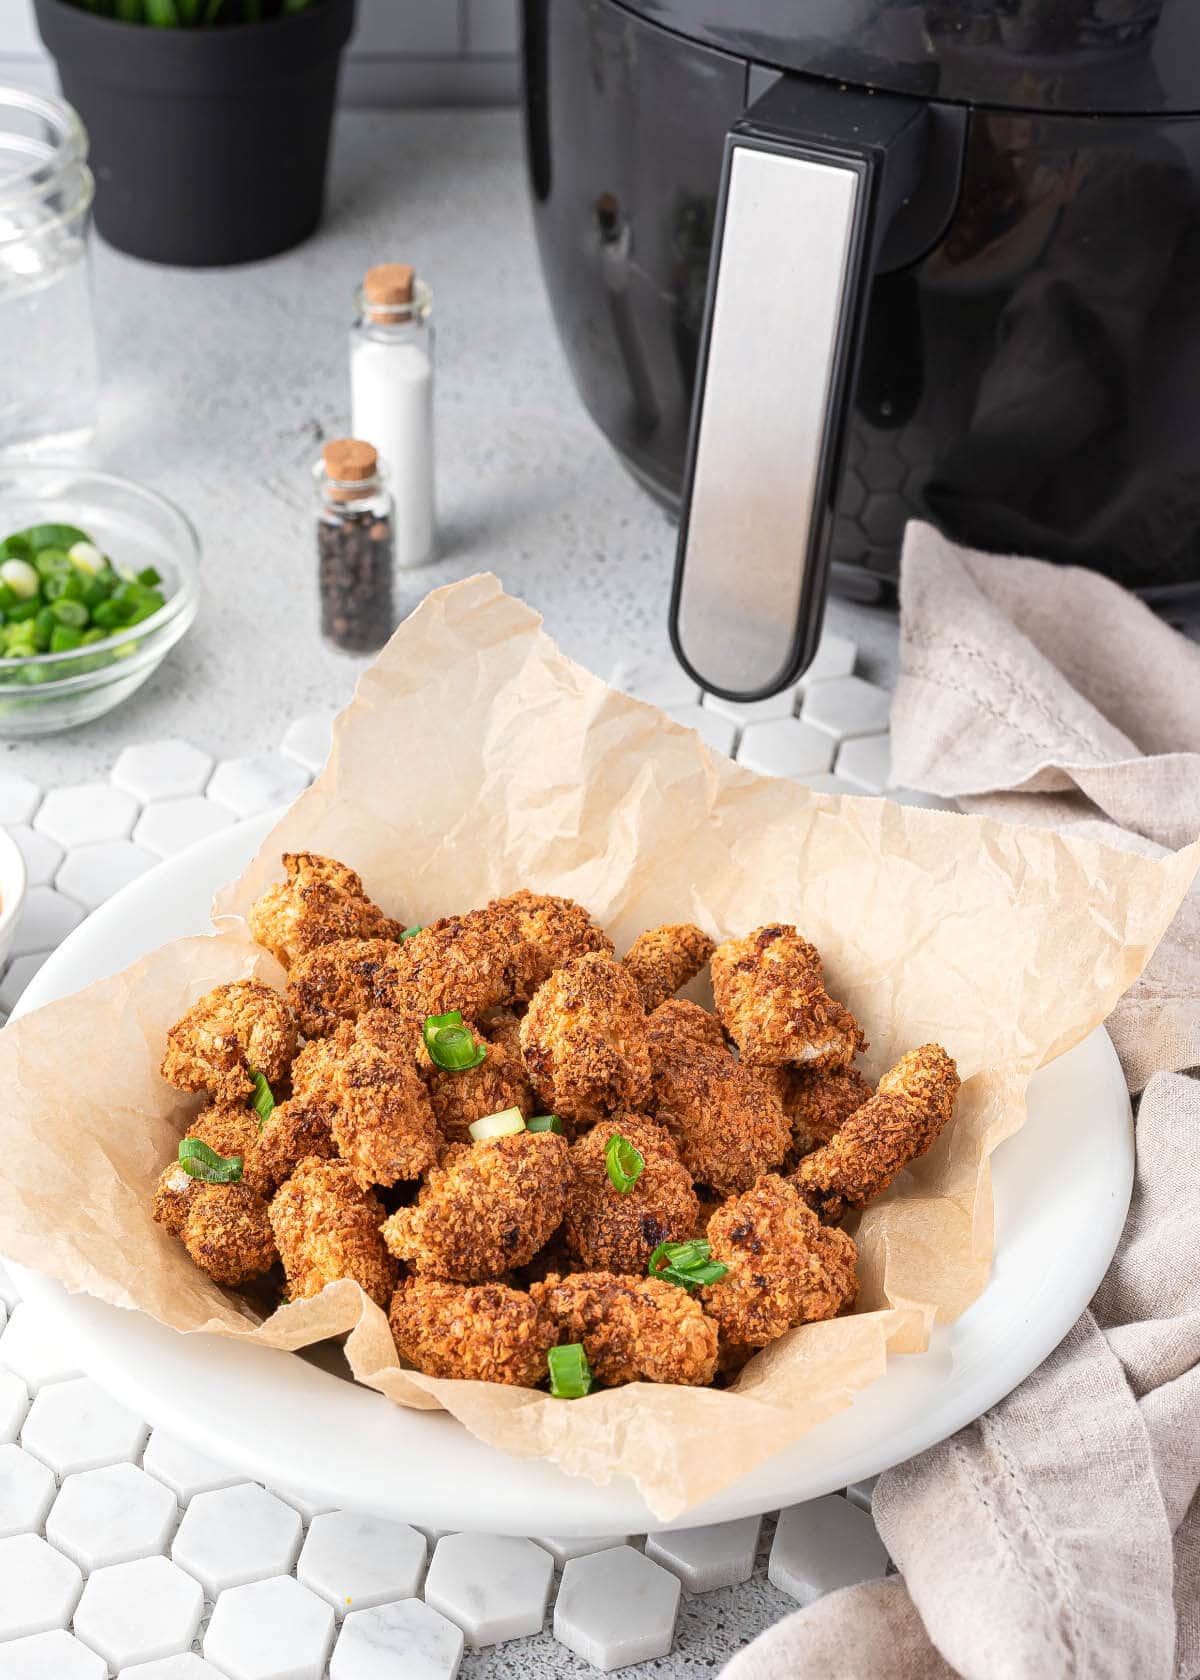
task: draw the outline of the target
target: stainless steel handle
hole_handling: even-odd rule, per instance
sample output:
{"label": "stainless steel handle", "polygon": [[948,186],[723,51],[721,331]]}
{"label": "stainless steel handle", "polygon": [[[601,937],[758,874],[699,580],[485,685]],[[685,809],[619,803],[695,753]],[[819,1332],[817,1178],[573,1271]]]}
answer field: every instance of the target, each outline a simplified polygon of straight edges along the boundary
{"label": "stainless steel handle", "polygon": [[[874,128],[844,144],[829,130],[845,111],[822,85],[794,84],[770,92],[731,133],[727,144],[678,546],[671,629],[678,655],[703,686],[738,700],[774,693],[801,672],[814,654],[823,610],[828,530],[843,409],[848,399],[872,258],[887,218],[879,217],[885,158],[901,156],[910,173],[923,114],[916,102],[880,98],[871,114]],[[816,108],[815,133],[805,128]]]}

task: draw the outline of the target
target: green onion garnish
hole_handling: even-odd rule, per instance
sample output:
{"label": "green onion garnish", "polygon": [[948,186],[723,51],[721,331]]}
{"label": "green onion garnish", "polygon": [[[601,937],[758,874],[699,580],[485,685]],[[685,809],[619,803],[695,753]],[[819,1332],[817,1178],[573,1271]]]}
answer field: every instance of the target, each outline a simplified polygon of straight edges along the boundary
{"label": "green onion garnish", "polygon": [[692,1292],[697,1287],[718,1282],[727,1275],[728,1267],[720,1262],[712,1261],[710,1244],[701,1238],[683,1242],[664,1241],[653,1251],[648,1264],[648,1273]]}
{"label": "green onion garnish", "polygon": [[561,1119],[557,1115],[549,1114],[543,1114],[528,1119],[525,1123],[525,1130],[532,1132],[552,1132],[562,1135],[564,1130]]}
{"label": "green onion garnish", "polygon": [[592,1385],[592,1375],[581,1343],[573,1343],[551,1348],[547,1353],[550,1381],[550,1393],[552,1397],[572,1399],[587,1395]]}
{"label": "green onion garnish", "polygon": [[197,1138],[186,1137],[179,1143],[178,1156],[179,1166],[191,1177],[213,1184],[231,1184],[242,1180],[243,1160],[241,1156],[224,1157]]}
{"label": "green onion garnish", "polygon": [[432,1015],[426,1018],[423,1029],[424,1042],[431,1058],[438,1068],[448,1071],[466,1071],[479,1065],[486,1058],[486,1046],[477,1043],[472,1032],[462,1025],[461,1011],[453,1011],[442,1015]]}
{"label": "green onion garnish", "polygon": [[624,1195],[633,1189],[644,1168],[644,1158],[636,1148],[619,1133],[613,1133],[606,1146],[605,1157],[608,1176],[613,1186],[619,1194]]}
{"label": "green onion garnish", "polygon": [[252,1069],[251,1073],[254,1080],[254,1094],[251,1105],[258,1116],[260,1132],[276,1106],[275,1100],[269,1084],[263,1075]]}
{"label": "green onion garnish", "polygon": [[400,937],[400,943],[406,942],[424,930],[422,925],[412,925],[404,929]]}
{"label": "green onion garnish", "polygon": [[526,1129],[523,1117],[518,1107],[511,1107],[480,1118],[469,1124],[468,1131],[472,1140],[478,1142],[520,1133]]}

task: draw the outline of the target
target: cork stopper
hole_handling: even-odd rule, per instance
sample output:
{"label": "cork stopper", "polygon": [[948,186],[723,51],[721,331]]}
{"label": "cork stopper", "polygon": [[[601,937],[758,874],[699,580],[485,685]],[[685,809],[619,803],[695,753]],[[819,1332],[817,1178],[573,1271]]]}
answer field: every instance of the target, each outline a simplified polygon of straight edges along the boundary
{"label": "cork stopper", "polygon": [[378,454],[375,448],[367,442],[351,438],[345,438],[331,441],[323,446],[322,459],[326,475],[330,482],[326,492],[335,500],[353,500],[359,492],[354,487],[368,483],[377,477],[379,470]]}
{"label": "cork stopper", "polygon": [[372,267],[366,273],[363,284],[363,296],[373,318],[385,321],[393,318],[413,301],[415,274],[411,264],[388,263]]}

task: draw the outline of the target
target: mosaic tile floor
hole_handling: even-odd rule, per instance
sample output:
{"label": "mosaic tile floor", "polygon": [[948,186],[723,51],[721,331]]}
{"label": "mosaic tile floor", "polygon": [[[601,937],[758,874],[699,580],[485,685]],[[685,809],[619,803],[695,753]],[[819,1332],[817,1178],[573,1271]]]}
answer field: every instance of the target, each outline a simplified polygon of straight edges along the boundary
{"label": "mosaic tile floor", "polygon": [[[869,1485],[760,1518],[659,1536],[585,1540],[441,1534],[341,1511],[317,1511],[284,1490],[262,1488],[146,1425],[78,1371],[54,1324],[34,1315],[0,1275],[0,1680],[440,1680],[585,1675],[598,1669],[686,1676],[710,1674],[747,1639],[795,1607],[848,1583],[883,1575],[889,1563],[871,1521]],[[47,792],[19,775],[0,775],[0,820],[22,847],[31,891],[0,989],[0,1018],[6,1018],[33,974],[88,912],[155,863],[198,838],[295,797],[325,761],[331,718],[312,715],[290,727],[277,753],[219,763],[185,741],[150,741],[122,751],[109,780]],[[613,683],[656,703],[746,766],[832,792],[888,793],[909,803],[941,803],[889,787],[888,694],[855,674],[856,647],[831,635],[802,683],[773,700],[738,706],[700,693],[671,662],[615,670]]]}

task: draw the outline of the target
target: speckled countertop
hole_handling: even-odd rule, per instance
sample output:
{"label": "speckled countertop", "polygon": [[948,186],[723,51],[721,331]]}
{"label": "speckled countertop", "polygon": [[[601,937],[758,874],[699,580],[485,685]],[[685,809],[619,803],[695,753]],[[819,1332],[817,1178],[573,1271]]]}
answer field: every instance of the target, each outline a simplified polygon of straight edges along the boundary
{"label": "speckled countertop", "polygon": [[[187,638],[137,696],[109,717],[72,733],[32,743],[0,743],[0,763],[49,786],[105,774],[123,745],[152,737],[180,735],[222,756],[273,748],[293,717],[346,700],[362,663],[328,651],[317,636],[311,466],[321,440],[348,428],[348,333],[354,289],[367,265],[386,259],[411,260],[434,286],[437,333],[438,497],[442,560],[401,578],[398,599],[406,611],[430,588],[486,568],[544,614],[549,630],[569,653],[606,676],[619,657],[662,649],[675,532],[664,515],[627,475],[582,409],[557,342],[541,283],[524,186],[518,114],[501,111],[344,113],[336,131],[326,223],[311,243],[283,257],[238,269],[184,272],[141,263],[95,244],[96,307],[104,376],[102,420],[92,452],[93,463],[139,479],[179,501],[198,526],[204,548],[204,591],[200,616]],[[894,666],[895,616],[834,600],[827,622],[859,641],[865,674],[888,682]]]}

